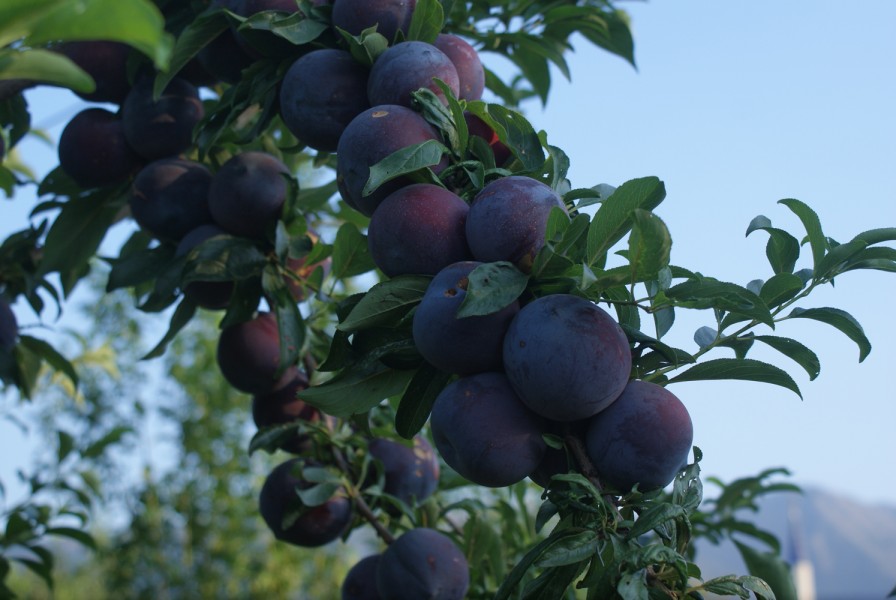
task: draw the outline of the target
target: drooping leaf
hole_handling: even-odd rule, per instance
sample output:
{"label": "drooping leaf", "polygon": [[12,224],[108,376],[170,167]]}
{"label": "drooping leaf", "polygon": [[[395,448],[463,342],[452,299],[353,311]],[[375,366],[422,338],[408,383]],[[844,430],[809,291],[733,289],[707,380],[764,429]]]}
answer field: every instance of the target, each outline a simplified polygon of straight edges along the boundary
{"label": "drooping leaf", "polygon": [[432,139],[399,149],[371,167],[369,177],[362,191],[362,196],[367,196],[385,183],[400,176],[411,174],[436,165],[441,161],[442,157],[448,150],[441,142]]}
{"label": "drooping leaf", "polygon": [[332,379],[299,392],[298,397],[326,413],[342,418],[348,418],[357,413],[364,413],[385,399],[402,393],[412,379],[414,371],[392,369],[376,361],[356,365],[339,373]]}
{"label": "drooping leaf", "polygon": [[75,389],[79,383],[79,377],[73,365],[49,343],[44,340],[25,335],[20,335],[19,339],[19,343],[30,350],[33,354],[39,357],[54,369],[54,370],[63,374],[70,380]]}
{"label": "drooping leaf", "polygon": [[468,285],[465,296],[456,313],[457,318],[486,315],[497,312],[514,302],[522,293],[525,289],[529,278],[511,263],[504,261],[482,264],[473,269],[467,277]]}
{"label": "drooping leaf", "polygon": [[79,92],[88,93],[95,91],[95,83],[89,75],[69,59],[60,53],[39,49],[16,50],[0,49],[0,79],[28,79],[47,84],[62,86]]}
{"label": "drooping leaf", "polygon": [[759,296],[747,289],[732,283],[725,282],[709,277],[697,277],[673,286],[664,292],[669,299],[675,300],[677,305],[700,309],[713,308],[745,316],[770,326],[774,328],[774,320],[768,308]]}
{"label": "drooping leaf", "polygon": [[829,246],[827,239],[823,232],[820,221],[816,213],[807,204],[795,199],[785,199],[778,202],[784,204],[800,218],[807,233],[807,238],[811,247],[813,256],[813,264],[817,267],[823,257]]}
{"label": "drooping leaf", "polygon": [[375,265],[370,255],[367,239],[352,223],[343,223],[337,232],[333,247],[332,266],[332,275],[337,279],[358,275],[374,269]]}
{"label": "drooping leaf", "polygon": [[395,424],[396,432],[405,439],[412,439],[421,429],[429,417],[435,399],[451,378],[451,374],[440,371],[429,365],[424,365],[413,376],[399,403],[395,418]]}
{"label": "drooping leaf", "polygon": [[589,265],[602,265],[608,251],[631,230],[634,211],[638,208],[649,211],[658,206],[665,196],[664,184],[655,176],[628,181],[620,186],[604,201],[591,221],[588,232],[586,258]]}
{"label": "drooping leaf", "polygon": [[859,346],[859,362],[863,361],[871,351],[871,344],[857,320],[848,313],[840,309],[827,307],[807,309],[796,308],[784,319],[801,318],[816,320],[830,325],[836,328],[846,335]]}
{"label": "drooping leaf", "polygon": [[810,380],[814,380],[818,375],[820,371],[820,363],[816,354],[803,344],[791,338],[763,335],[758,335],[751,338],[764,343],[777,350],[795,361],[808,373]]}
{"label": "drooping leaf", "polygon": [[407,39],[433,43],[438,35],[442,30],[444,25],[444,13],[442,5],[439,0],[417,0],[412,16],[410,25],[408,31]]}
{"label": "drooping leaf", "polygon": [[652,212],[638,208],[633,211],[632,218],[632,229],[629,239],[629,249],[628,258],[631,265],[632,279],[638,281],[655,279],[661,270],[667,267],[669,263],[672,240],[668,229],[661,219]]}
{"label": "drooping leaf", "polygon": [[[771,596],[765,595],[766,598],[771,597],[781,600],[797,600],[797,594],[788,564],[777,554],[759,551],[741,542],[733,540],[750,574],[764,581],[773,593]],[[744,586],[753,591],[762,592],[763,590],[755,590],[751,587]]]}
{"label": "drooping leaf", "polygon": [[381,282],[373,286],[357,303],[346,318],[338,326],[339,331],[352,332],[380,325],[393,325],[410,311],[422,298],[431,280],[429,277],[405,275]]}
{"label": "drooping leaf", "polygon": [[197,307],[194,301],[189,298],[184,297],[173,313],[168,330],[163,337],[152,350],[143,357],[143,361],[160,356],[164,353],[167,346],[174,338],[181,329],[186,326],[195,314]]}
{"label": "drooping leaf", "polygon": [[720,358],[696,364],[668,381],[669,384],[690,381],[713,380],[748,380],[782,386],[794,392],[802,398],[799,388],[791,376],[781,369],[772,365],[754,359]]}
{"label": "drooping leaf", "polygon": [[229,22],[221,10],[213,10],[201,14],[188,23],[178,36],[174,45],[168,69],[159,73],[156,78],[153,90],[154,96],[158,97],[173,79],[197,54],[201,50],[229,27]]}

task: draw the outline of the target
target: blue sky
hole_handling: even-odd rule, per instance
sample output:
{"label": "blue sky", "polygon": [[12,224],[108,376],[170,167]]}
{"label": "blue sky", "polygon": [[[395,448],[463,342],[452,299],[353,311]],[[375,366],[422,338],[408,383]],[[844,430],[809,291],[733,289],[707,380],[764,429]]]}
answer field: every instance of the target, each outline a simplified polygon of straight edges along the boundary
{"label": "blue sky", "polygon": [[[765,236],[759,233],[743,237],[749,221],[760,214],[799,236],[800,222],[777,200],[796,197],[816,209],[827,234],[841,242],[866,229],[896,225],[896,71],[892,60],[896,57],[896,2],[873,0],[848,5],[828,0],[793,0],[779,3],[656,0],[619,3],[632,14],[638,69],[581,42],[570,59],[572,83],[557,74],[547,107],[527,106],[527,117],[570,156],[572,185],[618,184],[635,177],[656,175],[665,181],[668,197],[656,211],[673,233],[672,262],[740,285],[771,274],[764,257]],[[689,383],[669,387],[687,404],[695,425],[695,443],[704,450],[704,473],[728,480],[777,466],[790,467],[796,483],[821,486],[863,500],[896,505],[896,480],[892,477],[896,448],[896,395],[888,376],[896,365],[896,325],[890,311],[896,287],[894,274],[864,272],[845,275],[834,289],[823,289],[804,306],[835,306],[849,311],[862,323],[874,349],[861,365],[856,345],[840,333],[820,323],[789,323],[776,333],[799,339],[817,351],[823,368],[814,383],[789,359],[769,353],[754,355],[788,369],[802,389],[804,401],[783,388],[748,382]],[[32,95],[36,124],[61,126],[81,105],[65,91]],[[0,422],[0,478],[8,483],[16,467],[29,465],[28,457],[14,451],[19,435]],[[0,203],[0,234],[22,224],[32,202],[25,195]],[[693,350],[693,330],[710,323],[708,315],[680,316],[669,340]],[[55,160],[54,152],[33,142],[26,147],[28,161],[45,171]],[[22,321],[34,323],[31,312],[19,309]]]}

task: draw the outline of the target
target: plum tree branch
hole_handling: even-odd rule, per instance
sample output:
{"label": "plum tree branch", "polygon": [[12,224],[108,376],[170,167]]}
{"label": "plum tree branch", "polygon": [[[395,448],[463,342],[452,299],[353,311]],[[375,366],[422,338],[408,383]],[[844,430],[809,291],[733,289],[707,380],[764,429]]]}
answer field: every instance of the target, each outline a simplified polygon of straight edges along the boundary
{"label": "plum tree branch", "polygon": [[[354,501],[356,510],[365,520],[369,522],[381,539],[388,544],[392,544],[396,540],[393,535],[378,519],[370,507],[363,498],[357,486],[350,484],[347,488],[347,492],[352,500]],[[332,449],[332,454],[337,467],[347,476],[350,472],[346,458],[339,449],[334,446]]]}

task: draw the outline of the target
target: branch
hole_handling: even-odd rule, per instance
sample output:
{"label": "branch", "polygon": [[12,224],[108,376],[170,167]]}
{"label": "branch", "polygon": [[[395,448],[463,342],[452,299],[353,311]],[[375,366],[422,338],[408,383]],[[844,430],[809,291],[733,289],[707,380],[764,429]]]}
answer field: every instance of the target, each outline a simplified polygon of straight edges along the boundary
{"label": "branch", "polygon": [[[370,507],[364,500],[361,493],[353,484],[348,490],[349,496],[354,500],[358,513],[368,521],[383,541],[389,544],[394,542],[395,538],[392,534],[377,518]],[[334,446],[332,449],[332,453],[337,466],[347,476],[350,472],[346,459],[340,450]]]}

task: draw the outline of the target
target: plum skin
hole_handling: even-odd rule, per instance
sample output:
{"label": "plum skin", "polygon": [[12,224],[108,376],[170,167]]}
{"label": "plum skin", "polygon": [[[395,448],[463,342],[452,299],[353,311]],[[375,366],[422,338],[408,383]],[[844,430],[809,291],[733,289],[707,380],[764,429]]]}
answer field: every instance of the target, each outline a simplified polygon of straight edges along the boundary
{"label": "plum skin", "polygon": [[[255,394],[252,399],[252,413],[253,421],[258,429],[300,421],[315,423],[327,418],[316,408],[297,398],[297,393],[308,388],[309,382],[307,375],[296,367],[291,367],[285,376],[290,380],[284,386],[265,394]],[[280,444],[280,449],[293,454],[301,454],[310,450],[312,446],[310,436],[297,433]]]}
{"label": "plum skin", "polygon": [[545,429],[545,422],[523,404],[503,373],[490,372],[463,377],[449,384],[436,398],[431,412],[431,428],[434,441],[440,454],[447,464],[465,478],[477,484],[489,487],[504,487],[520,481],[534,472],[544,458],[547,447],[542,436]]}
{"label": "plum skin", "polygon": [[507,377],[526,405],[535,412],[549,419],[564,422],[586,419],[604,409],[620,395],[628,382],[632,364],[630,348],[624,332],[608,313],[588,300],[568,294],[554,294],[539,298],[523,307],[511,323],[504,340],[503,359]]}
{"label": "plum skin", "polygon": [[387,276],[392,277],[403,274],[419,274],[434,275],[450,264],[472,258],[466,239],[464,227],[469,207],[460,197],[448,190],[432,184],[414,184],[395,191],[384,199],[374,212],[368,228],[368,246],[374,262]]}
{"label": "plum skin", "polygon": [[16,317],[9,304],[4,298],[0,298],[0,352],[11,352],[15,346],[18,335],[18,325]]}
{"label": "plum skin", "polygon": [[445,53],[454,65],[458,75],[459,85],[459,92],[456,97],[469,101],[481,99],[484,90],[485,80],[484,68],[476,50],[462,38],[453,34],[439,33],[436,38],[434,45],[440,50]]}
{"label": "plum skin", "polygon": [[361,560],[351,567],[346,575],[341,588],[341,600],[382,600],[376,585],[376,576],[381,554],[374,554]]}
{"label": "plum skin", "polygon": [[288,191],[287,179],[290,170],[278,159],[267,153],[256,151],[249,151],[235,155],[226,161],[213,177],[209,193],[209,207],[214,221],[229,233],[248,238],[263,240],[274,223],[280,218]]}
{"label": "plum skin", "polygon": [[685,464],[693,441],[693,425],[687,409],[677,397],[661,386],[648,382],[634,380],[630,382],[618,399],[605,409],[590,419],[585,437],[587,453],[602,480],[624,494],[637,484],[640,491],[650,491],[667,486]]}
{"label": "plum skin", "polygon": [[556,207],[566,210],[564,203],[558,194],[548,186],[534,179],[524,176],[510,176],[495,180],[484,187],[475,197],[471,205],[466,224],[467,240],[475,259],[483,262],[510,261],[526,273],[530,270],[536,255],[544,244],[547,219],[552,209]]}
{"label": "plum skin", "polygon": [[439,473],[439,466],[434,450],[427,440],[419,435],[414,438],[412,447],[396,441],[383,438],[372,439],[368,445],[370,455],[382,463],[384,474],[383,492],[396,497],[409,506],[423,501],[433,493],[438,485]]}
{"label": "plum skin", "polygon": [[[337,184],[345,202],[366,216],[371,216],[380,203],[391,193],[413,182],[407,177],[400,177],[385,183],[365,197],[362,192],[370,176],[370,167],[400,149],[430,140],[440,141],[438,133],[423,117],[409,108],[398,105],[379,105],[362,112],[350,122],[340,138],[337,148]],[[448,161],[444,156],[439,163],[431,168],[437,174],[447,167]]]}
{"label": "plum skin", "polygon": [[409,530],[396,539],[381,555],[377,569],[377,589],[384,600],[418,600],[425,598],[432,600],[463,600],[469,585],[469,566],[462,552],[449,537],[433,529],[421,527]]}
{"label": "plum skin", "polygon": [[353,35],[359,35],[364,30],[377,25],[376,31],[384,36],[391,42],[399,30],[407,35],[414,10],[416,6],[416,0],[334,0],[332,10],[332,25],[344,30]]}
{"label": "plum skin", "polygon": [[148,160],[153,160],[177,155],[192,146],[193,130],[204,115],[204,109],[196,87],[183,78],[174,77],[157,100],[153,98],[153,77],[143,77],[136,82],[123,102],[121,111],[124,133],[129,145],[141,156]]}
{"label": "plum skin", "polygon": [[352,521],[352,510],[350,500],[338,492],[321,505],[307,508],[290,526],[283,528],[283,520],[291,511],[304,508],[296,492],[296,488],[304,488],[310,485],[293,472],[299,464],[304,464],[301,459],[295,458],[282,463],[273,469],[265,480],[259,495],[259,511],[262,517],[277,539],[294,545],[306,547],[318,547],[333,541],[342,535]]}
{"label": "plum skin", "polygon": [[121,104],[131,88],[127,75],[127,62],[130,51],[129,45],[120,42],[93,40],[69,41],[58,45],[54,50],[66,56],[90,75],[96,84],[95,90],[89,93],[75,92],[82,99],[93,102],[106,102]]}
{"label": "plum skin", "polygon": [[379,56],[371,69],[367,87],[367,96],[372,105],[394,104],[412,107],[412,97],[411,93],[421,88],[428,88],[447,105],[445,94],[432,79],[437,78],[444,82],[456,98],[459,94],[459,80],[457,70],[450,58],[436,46],[422,41],[407,41],[396,44],[388,49]]}
{"label": "plum skin", "polygon": [[439,271],[430,283],[413,316],[412,333],[416,347],[425,360],[442,371],[464,375],[480,372],[499,370],[502,364],[502,348],[503,340],[511,321],[519,310],[519,304],[516,300],[499,311],[488,315],[457,318],[456,313],[466,294],[467,276],[481,263],[474,261],[463,261],[450,265]]}
{"label": "plum skin", "polygon": [[261,312],[253,319],[224,328],[219,337],[217,349],[217,361],[221,372],[230,385],[241,391],[252,394],[262,394],[277,390],[288,382],[290,374],[288,370],[277,377],[280,358],[280,340],[277,320],[273,313]]}
{"label": "plum skin", "polygon": [[118,115],[101,108],[88,108],[78,113],[67,123],[60,136],[58,147],[58,155],[61,168],[68,175],[80,186],[84,188],[98,187],[124,181],[141,166],[142,160],[127,142],[122,121]]}
{"label": "plum skin", "polygon": [[168,158],[152,162],[139,171],[133,182],[129,202],[132,215],[140,227],[160,240],[179,241],[188,233],[202,225],[212,223],[212,218],[208,205],[208,196],[212,175],[208,168],[198,162],[177,158]]}
{"label": "plum skin", "polygon": [[295,61],[284,76],[280,90],[280,114],[286,127],[303,142],[313,149],[330,152],[335,151],[343,131],[351,120],[370,106],[366,94],[368,74],[367,69],[355,61],[348,51],[333,49],[320,49],[309,52]]}

